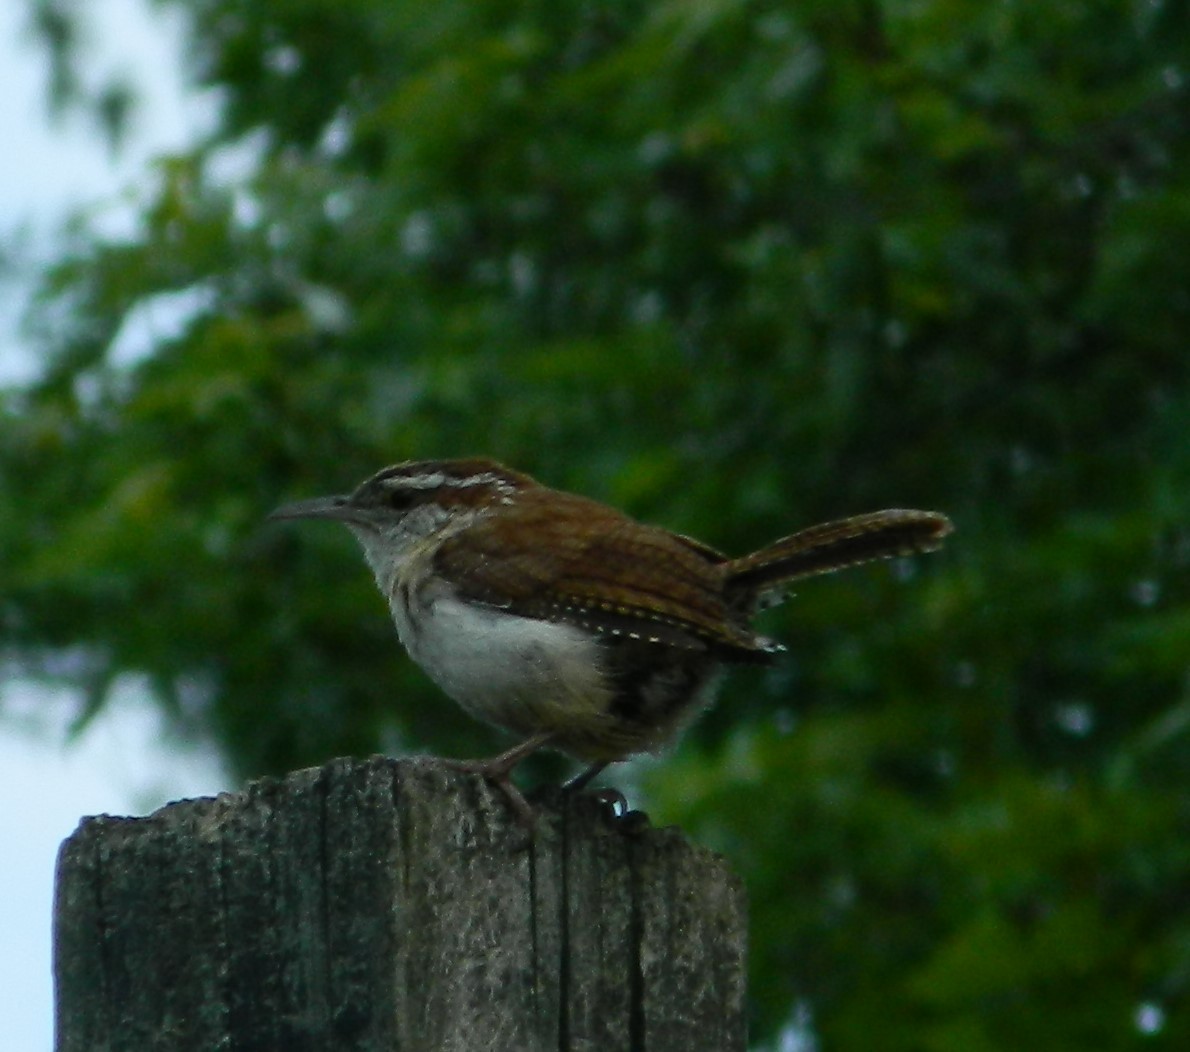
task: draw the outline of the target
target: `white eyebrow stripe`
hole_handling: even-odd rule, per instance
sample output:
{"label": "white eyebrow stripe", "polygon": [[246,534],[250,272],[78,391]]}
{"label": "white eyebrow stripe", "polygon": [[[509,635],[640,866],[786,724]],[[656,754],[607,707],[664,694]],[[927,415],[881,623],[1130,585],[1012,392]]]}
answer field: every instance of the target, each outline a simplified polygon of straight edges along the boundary
{"label": "white eyebrow stripe", "polygon": [[384,486],[393,490],[407,489],[430,490],[446,487],[461,489],[490,485],[503,495],[512,494],[517,487],[503,476],[490,472],[486,472],[464,477],[451,477],[440,471],[425,474],[394,476],[381,480]]}

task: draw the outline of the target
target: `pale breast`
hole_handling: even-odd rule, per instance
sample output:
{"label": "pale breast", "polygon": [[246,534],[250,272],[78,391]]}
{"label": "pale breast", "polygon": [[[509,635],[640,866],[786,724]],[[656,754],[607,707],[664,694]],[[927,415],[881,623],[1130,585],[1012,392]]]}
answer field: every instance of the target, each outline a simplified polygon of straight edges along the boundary
{"label": "pale breast", "polygon": [[601,726],[611,721],[612,686],[604,672],[601,646],[591,634],[577,627],[517,616],[493,608],[458,599],[443,581],[431,580],[419,589],[396,587],[390,604],[402,643],[410,655],[448,695],[475,717],[519,733],[560,732],[563,738],[599,735]]}

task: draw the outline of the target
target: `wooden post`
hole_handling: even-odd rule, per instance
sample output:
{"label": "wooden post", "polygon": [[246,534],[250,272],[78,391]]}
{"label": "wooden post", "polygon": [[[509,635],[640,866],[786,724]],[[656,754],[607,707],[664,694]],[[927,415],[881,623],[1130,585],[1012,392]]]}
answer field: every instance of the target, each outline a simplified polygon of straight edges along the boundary
{"label": "wooden post", "polygon": [[352,1049],[391,1052],[744,1052],[744,904],[740,885],[721,858],[690,845],[673,829],[633,828],[592,795],[548,795],[532,838],[485,782],[427,761],[346,760],[251,784],[245,792],[171,804],[147,818],[86,818],[60,851],[54,924],[58,1052]]}

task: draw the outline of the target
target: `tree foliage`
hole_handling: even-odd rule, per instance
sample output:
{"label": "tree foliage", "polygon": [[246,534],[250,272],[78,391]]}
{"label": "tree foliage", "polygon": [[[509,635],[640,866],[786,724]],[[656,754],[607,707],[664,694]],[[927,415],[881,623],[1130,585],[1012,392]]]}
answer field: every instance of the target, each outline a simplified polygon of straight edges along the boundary
{"label": "tree foliage", "polygon": [[755,1037],[770,1038],[789,1021],[829,1049],[1174,1048],[1190,1040],[1190,699],[1187,695],[1190,419],[1190,94],[1185,0],[669,2],[409,0],[189,0],[189,57],[196,79],[221,91],[221,120],[210,140],[144,174],[135,236],[112,241],[83,225],[49,273],[29,325],[45,357],[38,380],[1,396],[0,628],[10,663],[79,683],[94,712],[118,677],[141,674],[180,723],[217,740],[240,771],[251,775],[383,747],[465,754],[497,745],[442,698],[398,651],[383,606],[345,533],[266,526],[262,516],[282,499],[341,491],[394,459],[483,453],[738,553],[815,520],[890,505],[940,507],[959,525],[945,555],[812,583],[765,623],[793,652],[775,671],[740,673],[678,751],[644,775],[647,805],[732,857],[752,893]]}

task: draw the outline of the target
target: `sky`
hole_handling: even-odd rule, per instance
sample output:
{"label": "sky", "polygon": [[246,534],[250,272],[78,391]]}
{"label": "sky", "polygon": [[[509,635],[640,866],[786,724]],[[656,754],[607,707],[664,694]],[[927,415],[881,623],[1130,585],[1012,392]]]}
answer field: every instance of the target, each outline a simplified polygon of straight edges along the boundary
{"label": "sky", "polygon": [[[171,740],[136,682],[119,683],[109,709],[75,741],[67,733],[79,700],[64,692],[9,678],[0,681],[0,844],[6,845],[0,868],[0,1030],[4,1052],[48,1052],[52,1047],[51,916],[54,866],[59,845],[85,814],[145,814],[169,800],[235,789],[211,749]],[[179,23],[143,0],[87,0],[86,77],[120,73],[137,87],[140,102],[127,144],[115,158],[88,122],[77,116],[51,122],[46,102],[46,66],[27,29],[28,0],[0,1],[0,137],[6,156],[0,170],[0,384],[13,384],[34,374],[37,358],[21,341],[18,318],[38,263],[52,253],[55,230],[71,212],[81,209],[102,216],[105,230],[118,230],[132,215],[120,199],[155,155],[178,148],[198,135],[212,112],[213,100],[186,89],[181,79]]]}

